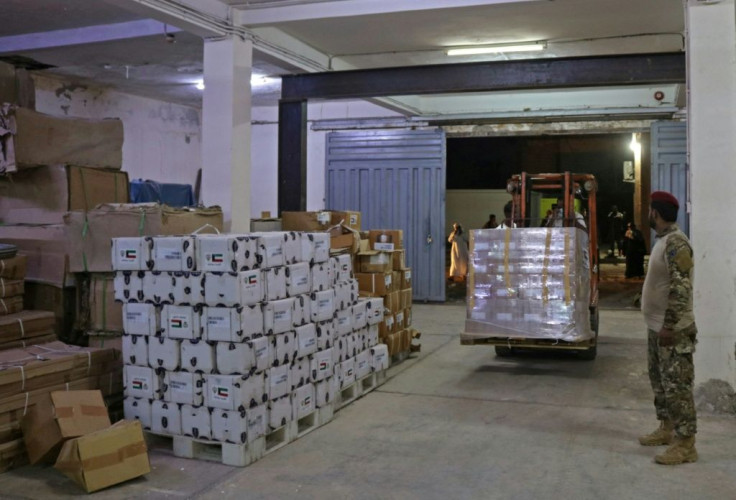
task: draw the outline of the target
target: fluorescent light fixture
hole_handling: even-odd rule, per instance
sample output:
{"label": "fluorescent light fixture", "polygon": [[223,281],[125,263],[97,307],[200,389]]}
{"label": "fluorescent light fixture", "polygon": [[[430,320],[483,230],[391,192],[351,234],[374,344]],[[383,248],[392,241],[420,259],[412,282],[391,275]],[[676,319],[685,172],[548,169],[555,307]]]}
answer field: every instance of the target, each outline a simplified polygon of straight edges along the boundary
{"label": "fluorescent light fixture", "polygon": [[639,141],[638,142],[638,137],[636,133],[632,133],[632,139],[629,145],[630,149],[636,154],[641,154],[641,145]]}
{"label": "fluorescent light fixture", "polygon": [[205,85],[203,80],[199,80],[195,82],[195,87],[199,90],[203,90],[205,89]]}
{"label": "fluorescent light fixture", "polygon": [[547,48],[547,42],[526,42],[524,43],[513,43],[466,47],[446,50],[447,56],[453,56],[472,55],[498,53],[513,52],[518,52],[541,51]]}
{"label": "fluorescent light fixture", "polygon": [[274,78],[270,78],[265,75],[253,74],[251,78],[251,86],[260,86],[270,84],[273,79]]}

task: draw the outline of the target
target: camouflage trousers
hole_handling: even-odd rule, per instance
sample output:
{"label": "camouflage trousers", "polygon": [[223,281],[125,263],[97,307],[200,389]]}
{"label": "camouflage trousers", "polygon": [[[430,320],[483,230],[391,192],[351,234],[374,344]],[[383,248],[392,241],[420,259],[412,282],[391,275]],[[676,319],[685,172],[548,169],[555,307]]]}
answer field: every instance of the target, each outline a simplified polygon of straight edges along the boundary
{"label": "camouflage trousers", "polygon": [[693,323],[691,327],[675,332],[675,342],[673,346],[659,347],[658,342],[658,332],[648,329],[648,366],[649,376],[654,395],[654,403],[658,420],[670,420],[674,425],[676,434],[681,437],[689,437],[695,435],[697,428],[696,412],[693,397],[694,372],[693,353],[695,349],[697,329]]}

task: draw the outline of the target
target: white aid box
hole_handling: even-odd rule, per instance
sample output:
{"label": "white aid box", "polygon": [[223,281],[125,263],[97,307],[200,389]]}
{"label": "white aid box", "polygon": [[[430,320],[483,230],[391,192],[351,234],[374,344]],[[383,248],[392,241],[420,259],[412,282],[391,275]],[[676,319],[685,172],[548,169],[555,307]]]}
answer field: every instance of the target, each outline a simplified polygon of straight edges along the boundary
{"label": "white aid box", "polygon": [[365,340],[366,348],[370,348],[376,346],[379,342],[379,325],[369,325],[366,330],[366,335]]}
{"label": "white aid box", "polygon": [[259,238],[256,253],[260,263],[260,267],[265,268],[284,266],[286,263],[284,255],[284,243],[285,237],[283,232],[275,232],[265,233],[261,232],[252,234]]}
{"label": "white aid box", "polygon": [[211,417],[212,438],[217,441],[239,444],[246,444],[248,441],[248,423],[246,411],[236,411],[213,409]]}
{"label": "white aid box", "polygon": [[335,273],[335,282],[346,282],[353,278],[352,257],[350,254],[342,254],[334,257],[333,258]]}
{"label": "white aid box", "polygon": [[203,336],[205,340],[212,342],[243,342],[241,326],[241,317],[237,308],[233,307],[216,307],[204,306],[202,313]]}
{"label": "white aid box", "polygon": [[296,357],[298,349],[295,332],[290,331],[271,336],[272,344],[273,363],[275,366],[284,365],[290,365]]}
{"label": "white aid box", "polygon": [[334,321],[336,330],[338,337],[345,336],[353,331],[353,317],[351,309],[345,309],[337,311],[336,316]]}
{"label": "white aid box", "polygon": [[332,375],[333,371],[333,349],[327,349],[315,353],[310,356],[311,372],[311,377],[314,382],[320,381]]}
{"label": "white aid box", "polygon": [[147,335],[152,336],[157,335],[160,329],[160,319],[159,308],[152,304],[138,303],[125,303],[123,306],[123,324],[124,332],[131,335]]}
{"label": "white aid box", "polygon": [[357,349],[360,351],[368,349],[367,339],[368,333],[368,328],[367,326],[359,330],[356,330],[354,333]]}
{"label": "white aid box", "polygon": [[283,299],[287,297],[287,284],[286,271],[287,267],[277,267],[265,269],[262,272],[262,276],[265,292],[265,301],[271,301]]}
{"label": "white aid box", "polygon": [[163,399],[169,402],[183,404],[188,404],[196,406],[201,406],[204,402],[204,379],[202,374],[185,372],[180,371],[178,372],[165,372],[163,382]]}
{"label": "white aid box", "polygon": [[318,335],[316,339],[317,349],[315,350],[320,351],[332,348],[336,342],[333,337],[326,335]]}
{"label": "white aid box", "polygon": [[330,289],[318,292],[314,292],[311,296],[311,307],[312,321],[317,322],[326,321],[334,318],[335,310],[335,298],[334,291]]}
{"label": "white aid box", "polygon": [[122,341],[123,359],[124,364],[148,367],[148,336],[136,335],[123,335]]}
{"label": "white aid box", "polygon": [[329,261],[330,239],[329,233],[313,233],[314,253],[314,259],[313,259],[315,263],[323,263]]}
{"label": "white aid box", "polygon": [[188,271],[192,271],[196,269],[195,251],[195,237],[190,235],[188,236],[157,236],[151,238],[152,242],[151,258],[152,262],[152,270],[157,271],[170,271],[175,272]]}
{"label": "white aid box", "polygon": [[355,359],[355,374],[357,379],[359,380],[363,378],[373,372],[373,356],[370,350],[367,349],[358,353]]}
{"label": "white aid box", "polygon": [[111,257],[112,268],[116,271],[140,271],[150,269],[151,259],[151,249],[150,242],[143,237],[122,237],[120,238],[112,238]]}
{"label": "white aid box", "polygon": [[293,329],[293,313],[294,297],[280,300],[272,301],[263,304],[264,332],[267,335],[271,335],[286,332]]}
{"label": "white aid box", "polygon": [[194,307],[188,306],[164,305],[161,312],[161,321],[162,335],[169,338],[176,339],[196,339],[201,338],[202,333],[201,324],[201,311],[198,305]]}
{"label": "white aid box", "polygon": [[320,322],[315,324],[318,339],[322,337],[331,339],[334,341],[340,336],[337,334],[336,323],[336,319]]}
{"label": "white aid box", "polygon": [[268,429],[268,406],[265,404],[250,408],[245,410],[248,429],[248,441],[251,442],[265,435]]}
{"label": "white aid box", "polygon": [[211,439],[212,435],[210,410],[206,407],[202,406],[196,407],[185,403],[181,408],[182,434],[191,437],[201,439]]}
{"label": "white aid box", "polygon": [[342,362],[350,357],[348,350],[348,337],[350,335],[341,337],[335,342],[335,346],[333,347],[333,351],[336,351],[336,355],[332,356],[335,363]]}
{"label": "white aid box", "polygon": [[164,337],[150,337],[148,349],[149,353],[149,366],[157,370],[161,369],[171,371],[179,370],[180,365],[180,355],[181,351],[180,346],[181,341],[176,339],[172,339]]}
{"label": "white aid box", "polygon": [[370,325],[377,325],[383,320],[384,314],[384,305],[383,298],[378,297],[376,298],[370,298],[366,300],[366,309],[367,323]]}
{"label": "white aid box", "polygon": [[216,369],[216,358],[214,345],[203,340],[183,340],[181,343],[181,369],[193,373],[195,372],[207,374],[214,373]]}
{"label": "white aid box", "polygon": [[374,371],[380,371],[388,369],[390,364],[390,359],[387,344],[377,344],[376,346],[370,349],[373,359],[372,359]]}
{"label": "white aid box", "polygon": [[142,283],[144,301],[158,305],[163,304],[171,304],[175,302],[173,277],[170,272],[151,271],[143,273]]}
{"label": "white aid box", "polygon": [[302,255],[301,236],[298,232],[284,232],[284,241],[283,245],[284,255],[284,260],[286,265],[295,264],[302,261]]}
{"label": "white aid box", "polygon": [[340,387],[341,389],[349,386],[356,381],[355,362],[355,358],[350,358],[343,361],[340,365],[341,376],[340,377]]}
{"label": "white aid box", "polygon": [[353,332],[345,337],[347,345],[347,357],[350,358],[357,356],[358,352],[362,350],[362,342],[360,342],[355,334]]}
{"label": "white aid box", "polygon": [[330,272],[331,265],[329,261],[327,262],[314,264],[310,266],[311,280],[310,278],[311,286],[311,292],[325,291],[332,288],[332,282]]}
{"label": "white aid box", "polygon": [[151,406],[152,422],[151,428],[152,432],[160,434],[177,435],[182,435],[180,404],[170,403],[162,401],[153,401]]}
{"label": "white aid box", "polygon": [[151,400],[147,399],[128,397],[126,397],[123,404],[124,408],[124,418],[127,420],[139,420],[144,430],[150,430],[152,425]]}
{"label": "white aid box", "polygon": [[268,400],[274,400],[282,397],[285,395],[290,393],[292,389],[291,374],[291,365],[282,365],[280,366],[273,367],[266,371],[266,381],[268,393]]}
{"label": "white aid box", "polygon": [[367,315],[366,311],[367,305],[367,300],[360,299],[352,306],[353,326],[355,330],[361,329],[367,326]]}
{"label": "white aid box", "polygon": [[292,414],[293,412],[292,407],[291,394],[288,394],[277,400],[272,400],[268,402],[268,421],[270,429],[277,429],[289,423],[292,419]]}
{"label": "white aid box", "polygon": [[311,277],[310,264],[303,262],[294,264],[285,267],[286,286],[286,290],[289,296],[293,297],[299,295],[311,292]]}
{"label": "white aid box", "polygon": [[199,305],[204,303],[204,284],[207,274],[202,272],[177,273],[170,273],[172,279],[173,295],[174,299],[173,303],[179,305]]}
{"label": "white aid box", "polygon": [[272,358],[271,347],[271,342],[269,337],[261,337],[250,340],[253,347],[255,362],[255,368],[257,372],[262,372],[268,369],[271,365]]}
{"label": "white aid box", "polygon": [[142,278],[144,273],[141,271],[119,271],[115,273],[113,285],[114,285],[114,296],[116,301],[121,302],[141,302],[144,300],[143,289],[143,283]]}
{"label": "white aid box", "polygon": [[309,358],[302,358],[294,361],[291,367],[291,376],[292,388],[300,387],[307,383],[311,383],[311,378],[310,374],[311,368]]}
{"label": "white aid box", "polygon": [[294,331],[296,335],[296,345],[297,349],[296,354],[296,358],[303,358],[317,351],[317,329],[315,323],[308,323],[298,327],[296,327]]}
{"label": "white aid box", "polygon": [[237,272],[245,270],[251,270],[257,267],[256,249],[258,240],[249,236],[241,235],[199,235],[196,242],[196,257],[198,269],[207,272]]}
{"label": "white aid box", "polygon": [[158,375],[156,375],[152,368],[128,365],[124,366],[124,381],[125,395],[130,397],[152,399],[160,399],[160,380]]}
{"label": "white aid box", "polygon": [[207,305],[228,307],[240,305],[253,305],[262,302],[264,298],[263,278],[260,270],[255,270],[236,273],[207,273],[204,283],[204,300]]}
{"label": "white aid box", "polygon": [[294,297],[294,305],[292,315],[292,322],[294,326],[299,326],[311,322],[311,300],[309,295],[301,295]]}
{"label": "white aid box", "polygon": [[315,250],[314,233],[300,233],[301,255],[301,261],[312,265],[315,261]]}
{"label": "white aid box", "polygon": [[240,312],[240,322],[242,333],[242,338],[248,340],[264,335],[264,323],[262,305],[260,304],[256,304],[254,305],[237,307]]}
{"label": "white aid box", "polygon": [[[339,282],[334,286],[335,294],[335,305],[336,309],[341,310],[350,309],[354,301],[351,292],[351,286],[349,282]],[[357,299],[357,296],[354,298]]]}
{"label": "white aid box", "polygon": [[248,373],[255,368],[256,362],[252,342],[233,343],[235,342],[217,342],[216,347],[217,366],[219,374],[243,374]]}
{"label": "white aid box", "polygon": [[229,410],[238,410],[250,408],[266,402],[267,396],[263,373],[256,373],[245,375],[205,375],[205,403],[207,407]]}
{"label": "white aid box", "polygon": [[315,401],[315,390],[314,385],[310,383],[296,389],[292,395],[293,415],[293,420],[298,420],[311,414],[316,410]]}
{"label": "white aid box", "polygon": [[331,404],[334,402],[337,389],[336,383],[337,379],[335,377],[331,377],[315,384],[315,406],[318,408],[322,408]]}

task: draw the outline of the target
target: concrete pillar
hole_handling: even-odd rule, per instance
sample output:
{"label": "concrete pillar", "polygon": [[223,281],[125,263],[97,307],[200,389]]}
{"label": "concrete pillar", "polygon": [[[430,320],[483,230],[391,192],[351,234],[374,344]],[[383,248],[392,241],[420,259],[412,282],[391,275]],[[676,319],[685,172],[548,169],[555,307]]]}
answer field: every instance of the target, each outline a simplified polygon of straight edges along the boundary
{"label": "concrete pillar", "polygon": [[204,42],[204,88],[202,119],[202,172],[201,195],[204,204],[221,206],[224,213],[226,231],[237,232],[248,232],[250,224],[251,169],[251,95],[252,41],[243,41],[236,37]]}
{"label": "concrete pillar", "polygon": [[688,0],[686,6],[689,99],[688,104],[688,135],[691,176],[691,237],[695,254],[695,272],[694,295],[696,320],[699,328],[699,342],[695,358],[696,383],[700,384],[711,379],[720,379],[736,385],[735,345],[736,341],[736,232],[734,225],[736,206],[736,17],[734,0],[722,0],[711,2]]}

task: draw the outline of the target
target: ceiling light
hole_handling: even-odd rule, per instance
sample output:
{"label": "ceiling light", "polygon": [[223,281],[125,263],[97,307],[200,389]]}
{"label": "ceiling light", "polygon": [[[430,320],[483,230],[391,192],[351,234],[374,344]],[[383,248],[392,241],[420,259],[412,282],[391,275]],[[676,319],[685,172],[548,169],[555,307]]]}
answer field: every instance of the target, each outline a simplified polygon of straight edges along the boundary
{"label": "ceiling light", "polygon": [[447,56],[453,56],[472,55],[498,53],[511,52],[517,52],[540,51],[544,50],[548,47],[546,42],[526,42],[522,43],[513,43],[466,47],[446,50]]}
{"label": "ceiling light", "polygon": [[251,86],[260,86],[268,84],[273,80],[272,78],[268,78],[266,75],[262,75],[254,74],[251,77]]}
{"label": "ceiling light", "polygon": [[203,80],[199,80],[195,82],[195,87],[199,90],[203,90],[205,89],[205,85]]}

